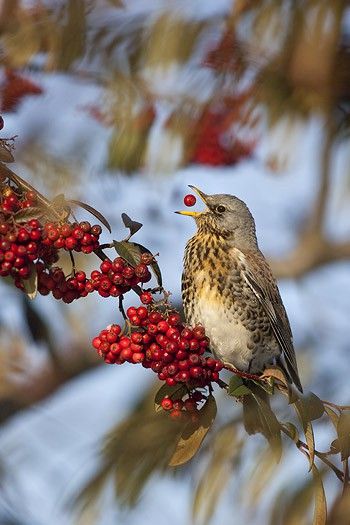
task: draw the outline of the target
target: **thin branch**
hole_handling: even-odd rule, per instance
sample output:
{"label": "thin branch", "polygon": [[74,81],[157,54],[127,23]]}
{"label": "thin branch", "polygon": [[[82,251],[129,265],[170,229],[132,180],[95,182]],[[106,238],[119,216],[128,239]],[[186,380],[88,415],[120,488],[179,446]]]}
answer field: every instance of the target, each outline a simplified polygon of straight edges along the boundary
{"label": "thin branch", "polygon": [[[343,472],[339,469],[328,459],[326,454],[320,452],[315,449],[314,452],[315,456],[317,457],[331,469],[342,483],[344,483],[344,476]],[[291,435],[288,429],[281,424],[281,429],[283,433],[289,437],[295,444],[298,449],[302,451],[309,459],[309,449],[306,443],[299,439],[296,442]]]}

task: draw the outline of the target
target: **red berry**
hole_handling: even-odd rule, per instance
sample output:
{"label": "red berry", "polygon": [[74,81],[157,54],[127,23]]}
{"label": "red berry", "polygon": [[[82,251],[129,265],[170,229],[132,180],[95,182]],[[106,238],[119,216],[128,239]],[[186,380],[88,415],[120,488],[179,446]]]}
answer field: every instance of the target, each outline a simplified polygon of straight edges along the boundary
{"label": "red berry", "polygon": [[184,197],[184,203],[187,207],[191,207],[195,205],[196,201],[196,197],[194,195],[190,194],[189,194]]}
{"label": "red berry", "polygon": [[148,316],[148,311],[146,307],[142,306],[138,308],[137,309],[137,314],[140,319],[146,319]]}
{"label": "red berry", "polygon": [[173,313],[169,315],[168,320],[169,325],[174,326],[179,325],[181,322],[181,318],[179,314],[177,313]]}
{"label": "red berry", "polygon": [[[175,420],[177,420],[181,419],[183,415],[181,410],[172,409],[170,413],[170,417]],[[167,381],[168,383],[168,380]]]}
{"label": "red berry", "polygon": [[153,302],[153,298],[151,293],[149,292],[144,292],[140,295],[140,299],[142,303],[147,305],[152,303]]}
{"label": "red berry", "polygon": [[161,405],[164,410],[171,410],[173,407],[173,403],[171,399],[167,397],[166,397],[161,401]]}

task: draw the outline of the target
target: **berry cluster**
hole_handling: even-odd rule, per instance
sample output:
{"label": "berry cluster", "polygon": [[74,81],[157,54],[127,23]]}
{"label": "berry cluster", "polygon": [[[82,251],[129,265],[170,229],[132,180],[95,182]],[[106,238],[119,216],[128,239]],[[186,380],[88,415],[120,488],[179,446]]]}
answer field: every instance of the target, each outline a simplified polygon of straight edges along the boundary
{"label": "berry cluster", "polygon": [[[202,326],[196,326],[192,329],[182,325],[180,315],[176,312],[163,313],[150,307],[141,306],[128,308],[127,316],[134,331],[129,335],[123,334],[121,327],[117,324],[111,325],[94,338],[92,344],[107,364],[140,363],[146,368],[150,368],[157,374],[159,379],[165,382],[170,387],[180,384],[186,385],[189,392],[194,389],[208,386],[219,379],[219,373],[223,366],[221,362],[211,357],[207,357],[203,355],[208,348],[209,341]],[[180,410],[186,405],[181,405],[181,409],[175,406],[175,410]],[[170,404],[170,399],[168,410],[174,409]]]}
{"label": "berry cluster", "polygon": [[34,261],[40,258],[47,264],[57,261],[58,257],[57,252],[43,247],[41,243],[42,237],[42,226],[38,220],[32,219],[25,223],[15,226],[3,221],[0,222],[0,277],[11,276],[14,280],[17,287],[22,288],[21,283],[22,279],[28,279],[31,273],[31,267]]}
{"label": "berry cluster", "polygon": [[63,249],[71,251],[82,252],[86,254],[92,253],[99,245],[99,237],[102,230],[99,225],[92,225],[87,221],[81,221],[83,222],[71,224],[67,222],[63,223],[57,223],[49,222],[45,224],[43,232],[43,244],[47,246],[53,246],[57,249]]}
{"label": "berry cluster", "polygon": [[[38,292],[42,295],[48,295],[51,291],[54,298],[69,303],[78,298],[85,297],[91,292],[96,291],[103,297],[117,297],[131,290],[132,286],[149,281],[151,276],[146,264],[141,263],[132,268],[124,259],[118,257],[113,260],[105,259],[100,265],[100,270],[92,270],[89,279],[84,271],[76,271],[73,276],[66,277],[60,267],[47,268],[40,262],[35,263],[38,275]],[[141,301],[145,304],[149,304],[153,301],[152,294],[146,291],[140,294]]]}
{"label": "berry cluster", "polygon": [[[226,107],[224,111],[215,112],[209,110],[203,114],[202,118],[198,121],[198,134],[196,146],[193,154],[192,161],[196,163],[214,166],[227,165],[231,165],[235,164],[240,160],[251,156],[254,148],[254,144],[249,142],[243,142],[236,137],[234,141],[227,140],[230,134],[228,114],[233,111]],[[233,142],[228,144],[225,142]]]}
{"label": "berry cluster", "polygon": [[169,412],[171,419],[179,419],[189,416],[193,423],[194,422],[198,421],[198,404],[207,397],[199,391],[197,389],[186,394],[186,399],[180,398],[174,398],[173,400],[171,396],[166,396],[162,399],[161,404],[162,409]]}
{"label": "berry cluster", "polygon": [[28,191],[19,196],[10,188],[6,186],[6,189],[2,192],[2,196],[0,204],[0,214],[4,215],[4,218],[8,218],[8,215],[11,215],[23,209],[35,206],[37,202],[37,197],[36,193],[32,191]]}

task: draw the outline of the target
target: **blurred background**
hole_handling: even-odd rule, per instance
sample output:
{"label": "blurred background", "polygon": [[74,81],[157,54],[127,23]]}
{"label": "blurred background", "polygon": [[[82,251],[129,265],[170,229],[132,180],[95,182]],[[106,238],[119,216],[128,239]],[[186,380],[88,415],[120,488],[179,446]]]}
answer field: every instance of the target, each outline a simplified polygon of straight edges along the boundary
{"label": "blurred background", "polygon": [[[63,192],[67,198],[83,200],[101,211],[110,222],[115,240],[125,236],[120,216],[123,211],[144,225],[134,239],[158,254],[165,287],[171,291],[174,304],[181,306],[180,289],[184,245],[196,228],[192,220],[172,213],[181,208],[190,183],[209,193],[231,193],[246,201],[255,218],[260,246],[273,267],[292,326],[302,383],[323,399],[346,404],[350,402],[349,364],[350,258],[350,112],[350,9],[346,0],[179,0],[171,3],[166,0],[0,0],[0,105],[5,124],[1,137],[16,137],[13,170],[50,198]],[[176,525],[210,521],[215,524],[242,524],[310,524],[310,480],[305,459],[295,450],[286,449],[281,463],[275,468],[266,454],[263,437],[248,437],[238,424],[241,406],[217,391],[219,406],[218,424],[224,430],[191,464],[175,474],[151,469],[138,487],[113,486],[113,468],[133,468],[119,463],[128,448],[121,445],[110,459],[112,476],[100,476],[90,485],[82,512],[75,499],[99,470],[104,436],[126,420],[136,422],[155,390],[152,374],[138,366],[105,366],[96,356],[89,341],[109,323],[121,321],[116,300],[91,296],[67,306],[47,296],[30,302],[17,290],[0,281],[0,525],[142,524],[147,520]],[[334,437],[321,421],[317,429],[317,446],[324,449]],[[326,477],[325,481],[331,507],[338,480]],[[87,269],[95,269],[100,262],[92,255],[77,261]],[[131,292],[125,297],[128,305],[138,301]],[[138,501],[130,510],[131,491]],[[99,488],[102,499],[94,503]]]}

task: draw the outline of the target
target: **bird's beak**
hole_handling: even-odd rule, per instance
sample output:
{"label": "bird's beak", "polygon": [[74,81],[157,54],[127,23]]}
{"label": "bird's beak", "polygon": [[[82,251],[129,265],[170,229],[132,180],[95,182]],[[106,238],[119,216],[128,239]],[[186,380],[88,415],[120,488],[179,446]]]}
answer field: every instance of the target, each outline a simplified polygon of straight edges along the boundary
{"label": "bird's beak", "polygon": [[[180,214],[186,216],[194,217],[194,218],[199,216],[202,215],[203,211],[201,212],[182,210],[181,211],[177,211],[174,213]],[[193,185],[189,185],[189,186],[201,199],[206,205],[207,203],[207,195],[203,192],[194,186]]]}

